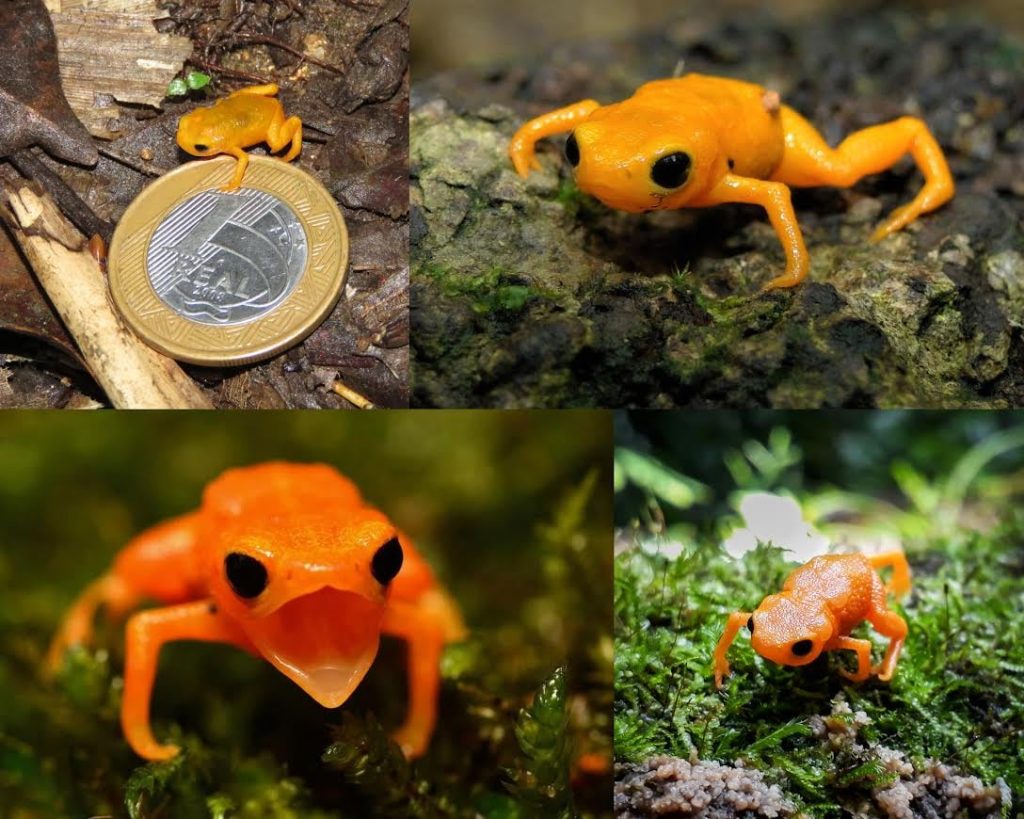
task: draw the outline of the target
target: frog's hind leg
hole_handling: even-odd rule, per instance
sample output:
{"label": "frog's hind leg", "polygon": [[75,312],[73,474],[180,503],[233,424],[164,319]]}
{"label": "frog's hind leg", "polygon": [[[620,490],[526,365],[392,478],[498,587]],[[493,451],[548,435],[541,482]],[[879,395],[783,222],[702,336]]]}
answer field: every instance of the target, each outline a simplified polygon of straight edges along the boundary
{"label": "frog's hind leg", "polygon": [[909,152],[925,178],[925,185],[911,202],[897,209],[875,229],[870,239],[877,241],[903,228],[922,214],[936,209],[951,199],[954,193],[954,183],[942,150],[923,121],[913,117],[905,117],[855,132],[834,149],[827,144],[815,128],[793,109],[783,105],[781,121],[785,136],[785,149],[782,160],[771,178],[795,186],[815,186],[822,185],[849,187],[865,176],[889,169]]}
{"label": "frog's hind leg", "polygon": [[890,582],[886,585],[886,591],[893,594],[897,597],[901,597],[909,591],[911,586],[911,575],[910,568],[905,555],[902,551],[897,550],[889,552],[866,556],[872,568],[877,571],[882,568],[889,567],[893,572]]}
{"label": "frog's hind leg", "polygon": [[281,157],[283,161],[288,162],[294,159],[300,153],[302,146],[302,124],[300,118],[295,115],[280,122],[273,122],[268,130],[267,143],[275,153],[290,143],[291,147],[287,153]]}
{"label": "frog's hind leg", "polygon": [[140,597],[124,580],[112,572],[102,577],[88,586],[80,595],[65,616],[57,633],[51,643],[46,657],[46,671],[52,675],[59,667],[66,651],[73,646],[91,644],[93,635],[95,615],[100,607],[104,607],[113,619],[118,619],[139,603]]}
{"label": "frog's hind leg", "polygon": [[230,96],[244,95],[273,96],[277,95],[279,91],[279,86],[274,83],[263,84],[244,87],[233,92]]}
{"label": "frog's hind leg", "polygon": [[886,601],[886,590],[879,577],[875,575],[872,580],[871,606],[866,618],[875,630],[891,640],[880,665],[872,669],[881,681],[889,681],[893,676],[901,650],[908,632],[907,624],[899,614],[887,608]]}

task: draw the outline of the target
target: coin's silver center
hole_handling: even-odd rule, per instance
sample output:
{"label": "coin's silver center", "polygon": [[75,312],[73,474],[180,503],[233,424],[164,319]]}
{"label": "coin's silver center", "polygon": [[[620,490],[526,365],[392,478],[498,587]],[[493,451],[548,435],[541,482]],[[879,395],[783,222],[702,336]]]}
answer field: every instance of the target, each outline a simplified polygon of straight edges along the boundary
{"label": "coin's silver center", "polygon": [[181,316],[197,323],[222,326],[243,323],[267,314],[286,298],[302,277],[308,254],[308,238],[293,210],[282,200],[264,191],[242,188],[233,192],[205,191],[180,202],[160,223],[147,248],[147,275],[160,300]]}

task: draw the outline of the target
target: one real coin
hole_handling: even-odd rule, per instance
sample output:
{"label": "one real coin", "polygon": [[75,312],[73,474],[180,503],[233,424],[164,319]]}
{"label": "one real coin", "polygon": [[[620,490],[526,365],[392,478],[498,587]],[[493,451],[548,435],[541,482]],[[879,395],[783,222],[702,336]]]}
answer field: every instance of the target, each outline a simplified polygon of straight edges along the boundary
{"label": "one real coin", "polygon": [[278,159],[252,156],[240,189],[228,192],[221,189],[232,177],[236,159],[225,157],[187,163],[148,185],[126,210],[115,231],[109,251],[108,267],[112,299],[128,325],[148,344],[177,360],[203,365],[242,365],[266,359],[302,341],[330,314],[342,291],[348,264],[348,235],[343,217],[331,195],[309,174]]}

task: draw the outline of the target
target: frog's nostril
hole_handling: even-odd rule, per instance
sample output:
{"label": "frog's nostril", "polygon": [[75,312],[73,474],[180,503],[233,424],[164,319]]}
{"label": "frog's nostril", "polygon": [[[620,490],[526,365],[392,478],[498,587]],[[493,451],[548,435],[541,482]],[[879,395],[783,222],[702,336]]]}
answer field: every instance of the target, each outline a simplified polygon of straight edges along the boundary
{"label": "frog's nostril", "polygon": [[204,152],[208,150],[208,146],[204,144],[198,144],[198,143],[193,146],[195,150],[199,151]]}

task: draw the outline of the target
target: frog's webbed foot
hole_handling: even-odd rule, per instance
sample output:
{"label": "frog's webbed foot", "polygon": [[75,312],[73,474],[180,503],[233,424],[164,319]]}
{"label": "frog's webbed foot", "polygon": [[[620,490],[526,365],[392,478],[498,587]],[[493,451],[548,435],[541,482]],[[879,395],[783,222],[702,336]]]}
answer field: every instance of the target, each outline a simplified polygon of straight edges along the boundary
{"label": "frog's webbed foot", "polygon": [[541,166],[535,155],[535,145],[540,139],[573,130],[574,126],[601,106],[595,100],[585,100],[563,108],[553,111],[529,121],[519,128],[509,146],[509,155],[519,176],[527,178],[531,170],[540,170]]}

